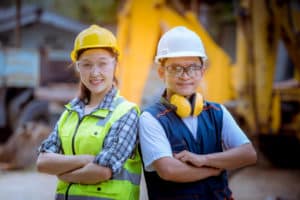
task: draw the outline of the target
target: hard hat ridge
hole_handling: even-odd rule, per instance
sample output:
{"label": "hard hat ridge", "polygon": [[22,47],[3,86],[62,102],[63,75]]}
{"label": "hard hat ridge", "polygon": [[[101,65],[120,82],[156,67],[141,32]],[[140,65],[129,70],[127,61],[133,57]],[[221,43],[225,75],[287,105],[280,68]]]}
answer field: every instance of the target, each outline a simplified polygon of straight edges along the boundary
{"label": "hard hat ridge", "polygon": [[158,44],[157,50],[157,54],[154,60],[158,63],[160,59],[164,58],[177,57],[182,57],[191,56],[200,57],[205,60],[207,57],[204,48],[203,44],[199,36],[194,32],[190,30],[183,26],[178,26],[176,27],[171,29],[165,33],[164,34],[161,38]]}

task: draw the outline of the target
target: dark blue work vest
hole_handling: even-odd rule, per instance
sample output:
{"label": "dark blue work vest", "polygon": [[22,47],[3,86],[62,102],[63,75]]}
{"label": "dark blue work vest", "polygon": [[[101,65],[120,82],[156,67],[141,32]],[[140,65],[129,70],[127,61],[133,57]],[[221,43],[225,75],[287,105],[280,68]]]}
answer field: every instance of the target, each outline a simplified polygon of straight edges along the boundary
{"label": "dark blue work vest", "polygon": [[[203,110],[198,117],[197,137],[196,141],[192,134],[180,117],[177,116],[174,110],[161,102],[158,102],[144,110],[153,115],[160,123],[164,129],[170,143],[173,152],[176,153],[185,150],[198,154],[206,154],[218,152],[222,152],[222,147],[221,136],[223,112],[219,104],[206,102]],[[160,178],[156,172],[145,172],[145,177],[147,185],[148,195],[150,200],[196,200],[202,199],[209,200],[230,199],[232,193],[228,187],[227,175],[225,170],[218,176],[208,178],[194,182],[186,183],[179,183],[170,181],[166,181]]]}

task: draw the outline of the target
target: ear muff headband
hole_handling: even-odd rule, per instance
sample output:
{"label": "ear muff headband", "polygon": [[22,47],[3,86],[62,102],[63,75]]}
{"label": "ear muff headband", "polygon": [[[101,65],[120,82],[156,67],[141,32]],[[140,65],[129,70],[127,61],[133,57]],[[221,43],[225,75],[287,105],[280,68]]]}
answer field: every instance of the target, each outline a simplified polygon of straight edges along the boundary
{"label": "ear muff headband", "polygon": [[193,106],[193,111],[192,115],[195,117],[199,115],[202,112],[203,108],[203,96],[199,93],[195,93],[195,95],[193,99],[193,103],[192,108]]}

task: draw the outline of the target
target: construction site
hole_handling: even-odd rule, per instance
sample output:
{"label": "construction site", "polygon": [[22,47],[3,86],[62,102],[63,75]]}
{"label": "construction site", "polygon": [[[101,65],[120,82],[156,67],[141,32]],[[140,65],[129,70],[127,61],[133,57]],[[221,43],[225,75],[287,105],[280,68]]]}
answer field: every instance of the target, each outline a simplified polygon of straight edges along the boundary
{"label": "construction site", "polygon": [[[157,66],[154,61],[158,41],[162,34],[176,26],[186,26],[200,36],[205,47],[208,59],[207,71],[199,89],[205,100],[216,102],[224,105],[230,112],[236,121],[252,142],[258,155],[257,164],[228,172],[229,187],[232,191],[234,200],[300,200],[300,61],[300,0],[235,0],[229,1],[207,0],[144,0],[82,1],[34,1],[16,0],[0,2],[0,199],[11,200],[48,200],[55,199],[57,177],[37,172],[36,164],[39,146],[49,135],[67,103],[78,95],[78,76],[71,66],[72,62],[70,56],[76,35],[93,23],[108,28],[116,35],[120,51],[119,63],[116,74],[121,95],[135,103],[142,109],[163,93],[164,85],[157,75]],[[145,179],[141,180],[140,200],[148,200]]]}

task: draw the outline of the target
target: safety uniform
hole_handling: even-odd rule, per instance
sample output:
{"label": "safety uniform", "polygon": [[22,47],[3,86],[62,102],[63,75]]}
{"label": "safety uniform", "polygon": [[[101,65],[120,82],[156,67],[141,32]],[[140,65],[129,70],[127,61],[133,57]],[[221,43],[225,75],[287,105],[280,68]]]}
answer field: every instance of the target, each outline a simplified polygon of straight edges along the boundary
{"label": "safety uniform", "polygon": [[[177,153],[186,150],[198,154],[208,154],[222,151],[221,133],[222,127],[222,110],[218,104],[206,102],[203,110],[198,117],[197,137],[195,140],[194,138],[180,117],[176,115],[170,104],[168,104],[162,97],[162,100],[145,109],[145,111],[150,113],[159,121],[163,128],[170,143],[173,152]],[[203,180],[187,183],[178,183],[161,179],[156,171],[150,172],[145,171],[145,177],[147,184],[148,195],[150,200],[169,199],[175,200],[210,199],[231,199],[231,192],[228,186],[227,176],[225,171],[218,176],[207,178]]]}
{"label": "safety uniform", "polygon": [[[136,105],[125,100],[123,97],[116,95],[113,101],[116,107],[114,111],[99,109],[85,116],[81,119],[79,119],[78,113],[71,109],[70,104],[66,105],[66,110],[61,117],[58,124],[58,133],[62,144],[62,148],[65,155],[78,155],[82,154],[97,155],[102,150],[103,142],[113,123],[119,119],[131,109],[134,108],[139,109]],[[56,198],[58,200],[66,199],[71,200],[103,200],[114,199],[121,200],[126,199],[130,200],[139,199],[139,187],[141,172],[141,162],[139,153],[136,148],[133,156],[126,160],[120,173],[114,176],[109,180],[97,184],[89,185],[74,183],[67,183],[60,180],[58,182],[56,193],[57,193]]]}

